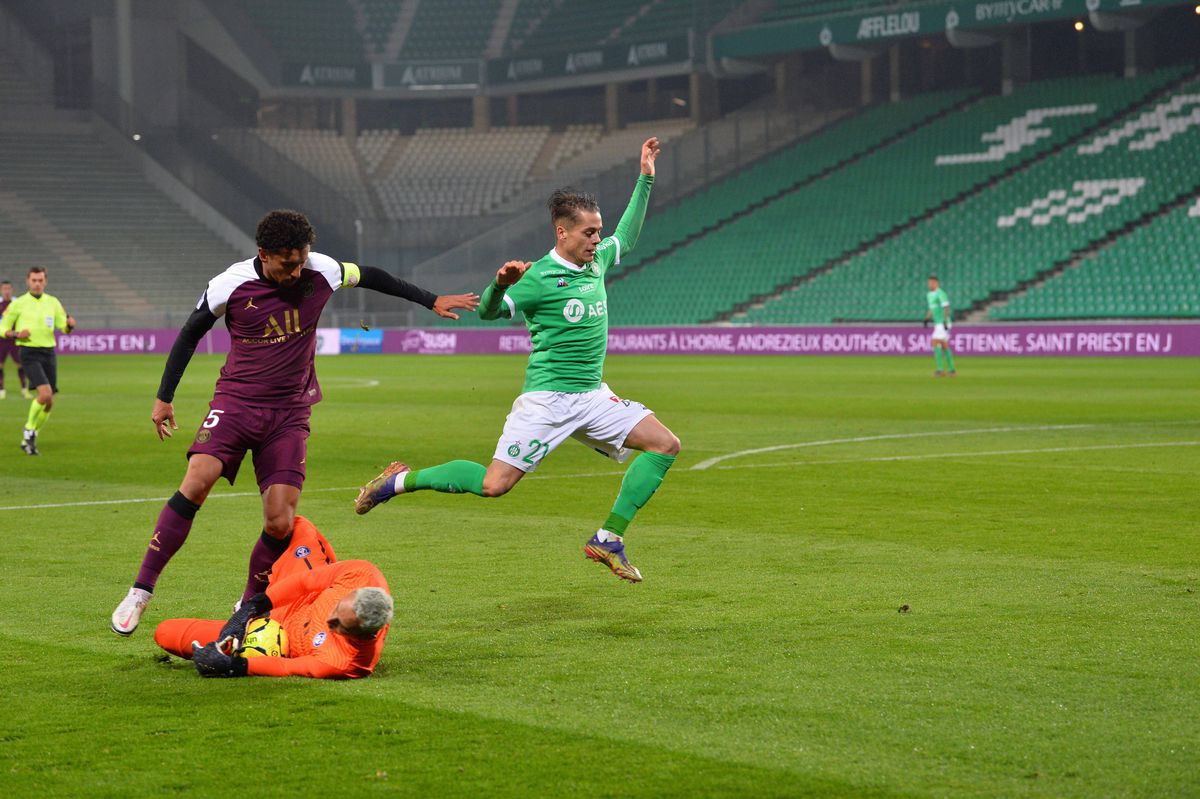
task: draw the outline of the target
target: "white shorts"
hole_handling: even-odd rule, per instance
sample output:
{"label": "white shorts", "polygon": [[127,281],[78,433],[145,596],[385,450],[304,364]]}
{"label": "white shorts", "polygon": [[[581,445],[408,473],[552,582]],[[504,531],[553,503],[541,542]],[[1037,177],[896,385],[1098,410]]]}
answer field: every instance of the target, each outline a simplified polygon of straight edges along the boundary
{"label": "white shorts", "polygon": [[939,323],[934,325],[931,335],[931,342],[936,341],[948,341],[950,337],[950,332],[944,325]]}
{"label": "white shorts", "polygon": [[640,403],[617,397],[605,383],[598,390],[582,393],[569,393],[549,391],[535,391],[523,393],[515,400],[494,453],[494,458],[528,473],[534,471],[545,456],[555,449],[568,437],[572,437],[603,455],[623,463],[631,452],[623,446],[628,435],[640,421],[654,413]]}

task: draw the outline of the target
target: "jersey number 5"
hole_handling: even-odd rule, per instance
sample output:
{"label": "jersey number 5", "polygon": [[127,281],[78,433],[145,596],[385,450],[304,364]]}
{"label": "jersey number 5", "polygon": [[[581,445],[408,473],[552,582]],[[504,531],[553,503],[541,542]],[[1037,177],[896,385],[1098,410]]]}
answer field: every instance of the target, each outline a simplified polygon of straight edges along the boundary
{"label": "jersey number 5", "polygon": [[220,414],[224,413],[224,410],[212,409],[202,424],[202,427],[208,429],[215,428],[221,419]]}

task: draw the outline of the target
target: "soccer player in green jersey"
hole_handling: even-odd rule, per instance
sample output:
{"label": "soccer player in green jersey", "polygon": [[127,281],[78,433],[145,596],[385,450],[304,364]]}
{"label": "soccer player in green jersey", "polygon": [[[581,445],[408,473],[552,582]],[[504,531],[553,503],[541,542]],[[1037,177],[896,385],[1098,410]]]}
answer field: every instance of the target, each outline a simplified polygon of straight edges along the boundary
{"label": "soccer player in green jersey", "polygon": [[956,372],[952,351],[949,344],[952,317],[950,301],[945,291],[940,288],[938,278],[932,275],[928,277],[927,308],[925,319],[926,327],[932,319],[934,326],[931,336],[931,346],[934,354],[936,366],[935,377],[941,377],[946,375],[955,376]]}
{"label": "soccer player in green jersey", "polygon": [[75,328],[75,319],[67,313],[58,299],[45,292],[47,277],[45,267],[35,266],[28,271],[26,280],[29,291],[12,301],[0,319],[0,335],[16,341],[21,350],[21,360],[26,372],[29,385],[35,387],[37,393],[32,402],[20,446],[27,455],[38,455],[37,442],[38,432],[46,421],[53,406],[53,395],[57,391],[56,344],[55,331],[68,333]]}
{"label": "soccer player in green jersey", "polygon": [[622,536],[639,509],[651,498],[680,451],[680,440],[642,404],[616,395],[602,380],[608,330],[605,272],[637,245],[660,150],[657,138],[649,138],[641,147],[641,170],[631,200],[612,236],[601,238],[602,216],[593,196],[559,189],[548,202],[556,239],[554,249],[535,263],[511,261],[503,265],[481,296],[479,314],[484,320],[524,313],[532,344],[523,391],[513,404],[489,466],[461,459],[414,471],[398,461],[361,489],[354,506],[361,515],[398,494],[426,489],[447,493],[470,493],[485,497],[501,497],[569,436],[622,463],[634,449],[641,452],[626,471],[612,512],[584,549],[586,556],[609,567],[619,578],[640,583],[643,575],[626,559]]}

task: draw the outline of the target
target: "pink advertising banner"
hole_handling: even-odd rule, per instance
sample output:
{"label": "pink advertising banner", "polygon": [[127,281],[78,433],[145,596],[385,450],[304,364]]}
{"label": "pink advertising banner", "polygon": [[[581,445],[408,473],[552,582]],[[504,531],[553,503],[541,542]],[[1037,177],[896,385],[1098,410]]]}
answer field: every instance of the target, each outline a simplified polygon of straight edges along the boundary
{"label": "pink advertising banner", "polygon": [[[608,354],[831,355],[915,355],[929,352],[928,331],[918,326],[861,325],[857,326],[611,328]],[[955,325],[951,342],[956,353],[989,356],[1121,356],[1144,357],[1179,356],[1200,357],[1200,322],[1188,323],[1146,323]],[[518,354],[530,351],[530,339],[524,328],[444,328],[383,330],[382,346],[370,350],[396,354]],[[60,354],[167,353],[178,331],[167,329],[136,330],[80,332],[58,337]],[[351,329],[321,328],[317,332],[320,353],[368,351],[355,346],[340,347],[340,341],[363,335]],[[217,327],[201,342],[197,352],[220,353],[229,351],[228,331]]]}

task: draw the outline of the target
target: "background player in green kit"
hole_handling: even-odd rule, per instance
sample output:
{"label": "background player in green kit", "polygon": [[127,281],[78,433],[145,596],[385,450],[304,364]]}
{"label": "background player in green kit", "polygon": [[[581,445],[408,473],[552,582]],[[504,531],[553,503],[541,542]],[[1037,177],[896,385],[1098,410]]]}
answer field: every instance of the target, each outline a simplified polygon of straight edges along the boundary
{"label": "background player in green kit", "polygon": [[928,279],[927,308],[925,319],[926,327],[931,319],[935,325],[931,334],[931,346],[934,354],[936,366],[935,377],[941,377],[947,374],[954,376],[956,372],[953,356],[949,343],[951,324],[951,312],[949,298],[945,291],[939,287],[938,277],[930,275]]}
{"label": "background player in green kit", "polygon": [[618,396],[601,380],[609,330],[604,273],[637,245],[660,150],[657,138],[650,138],[641,146],[641,171],[630,202],[612,236],[601,239],[602,217],[593,196],[559,189],[548,201],[556,238],[554,249],[535,263],[512,261],[506,263],[480,297],[479,317],[491,320],[523,311],[532,342],[523,391],[513,404],[489,467],[462,459],[415,471],[396,461],[361,490],[354,506],[360,515],[400,493],[426,489],[491,497],[502,496],[569,436],[622,463],[632,450],[642,451],[626,471],[613,509],[601,528],[585,545],[586,556],[609,567],[621,579],[639,583],[643,576],[625,557],[622,536],[629,523],[658,487],[680,451],[680,440],[642,404]]}

